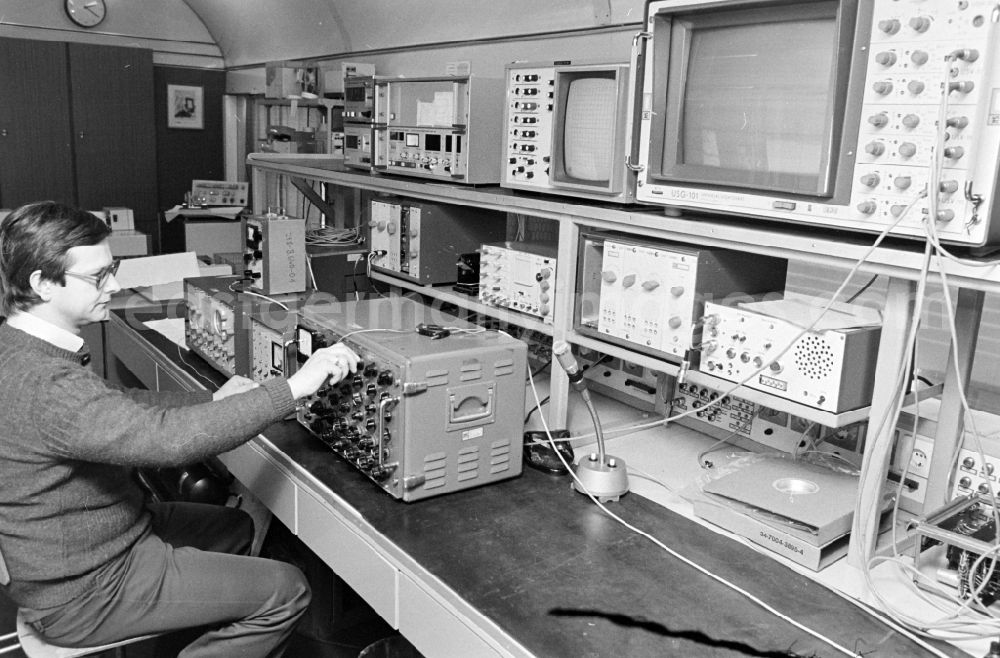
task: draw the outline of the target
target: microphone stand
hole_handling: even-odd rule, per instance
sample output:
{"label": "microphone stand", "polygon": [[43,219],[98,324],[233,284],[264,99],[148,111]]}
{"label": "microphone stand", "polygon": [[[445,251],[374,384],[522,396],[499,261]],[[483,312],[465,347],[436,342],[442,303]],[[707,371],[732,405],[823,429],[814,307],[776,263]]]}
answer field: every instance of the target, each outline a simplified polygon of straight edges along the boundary
{"label": "microphone stand", "polygon": [[559,340],[553,347],[553,353],[562,368],[567,372],[572,387],[579,392],[587,408],[594,426],[598,452],[583,457],[575,464],[573,488],[578,492],[592,495],[601,502],[616,501],[630,489],[625,461],[606,453],[603,431],[594,405],[581,370],[566,343]]}

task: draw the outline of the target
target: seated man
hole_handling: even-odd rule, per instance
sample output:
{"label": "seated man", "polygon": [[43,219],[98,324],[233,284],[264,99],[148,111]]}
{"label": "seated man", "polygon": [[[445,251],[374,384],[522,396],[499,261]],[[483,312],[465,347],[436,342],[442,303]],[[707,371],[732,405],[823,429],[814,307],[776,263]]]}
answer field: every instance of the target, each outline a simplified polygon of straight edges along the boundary
{"label": "seated man", "polygon": [[319,350],[292,376],[258,383],[236,376],[215,392],[169,393],[118,389],[89,370],[80,327],[107,319],[109,297],[119,289],[108,241],[109,228],[91,214],[49,201],[19,207],[0,223],[0,313],[7,318],[0,326],[0,537],[0,581],[27,621],[51,643],[65,646],[101,644],[139,635],[192,627],[208,629],[181,652],[181,656],[280,656],[311,597],[307,581],[295,566],[247,555],[254,524],[244,512],[220,506],[167,503],[148,505],[132,476],[133,468],[171,466],[195,462],[235,448],[294,410],[296,400],[357,370],[358,356],[342,344]]}

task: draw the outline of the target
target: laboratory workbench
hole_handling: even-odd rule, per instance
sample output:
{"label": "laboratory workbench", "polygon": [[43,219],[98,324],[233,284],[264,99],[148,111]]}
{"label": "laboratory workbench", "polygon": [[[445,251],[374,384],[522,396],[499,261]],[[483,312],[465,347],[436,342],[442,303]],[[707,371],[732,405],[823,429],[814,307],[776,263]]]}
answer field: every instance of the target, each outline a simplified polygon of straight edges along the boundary
{"label": "laboratory workbench", "polygon": [[[311,436],[294,419],[276,423],[246,445],[219,457],[233,475],[279,519],[426,656],[774,656],[821,656],[912,657],[932,654],[859,606],[807,576],[633,492],[608,507],[623,520],[659,539],[673,551],[737,586],[842,648],[806,633],[623,526],[569,486],[569,480],[525,468],[522,476],[499,483],[407,504],[393,498]],[[109,372],[130,371],[144,386],[162,390],[219,384],[224,379],[204,362],[142,323],[166,315],[183,317],[176,303],[151,309],[121,303],[105,327],[104,338]],[[954,646],[933,644],[945,656],[968,656]]]}

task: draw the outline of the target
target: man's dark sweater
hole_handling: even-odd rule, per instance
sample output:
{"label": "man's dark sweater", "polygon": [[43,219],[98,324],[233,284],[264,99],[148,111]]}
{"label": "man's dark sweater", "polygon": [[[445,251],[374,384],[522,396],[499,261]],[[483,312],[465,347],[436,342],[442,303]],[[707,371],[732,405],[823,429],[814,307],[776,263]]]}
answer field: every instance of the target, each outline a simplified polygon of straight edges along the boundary
{"label": "man's dark sweater", "polygon": [[258,388],[212,403],[210,393],[162,393],[114,388],[83,365],[83,354],[70,352],[5,324],[0,325],[0,551],[12,579],[6,593],[21,607],[43,609],[59,605],[88,590],[94,570],[129,549],[150,527],[142,490],[134,482],[131,471],[136,466],[168,466],[189,463],[235,448],[295,408],[286,379],[273,379]]}

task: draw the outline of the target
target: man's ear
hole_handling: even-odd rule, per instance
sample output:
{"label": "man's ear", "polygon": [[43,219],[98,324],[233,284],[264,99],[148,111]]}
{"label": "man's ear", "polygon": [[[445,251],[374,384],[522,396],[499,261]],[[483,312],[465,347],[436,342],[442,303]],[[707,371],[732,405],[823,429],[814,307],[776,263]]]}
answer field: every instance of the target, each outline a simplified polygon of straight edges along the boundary
{"label": "man's ear", "polygon": [[40,298],[44,302],[49,302],[52,298],[52,288],[56,283],[42,276],[41,270],[34,270],[29,277],[29,282],[32,289]]}

